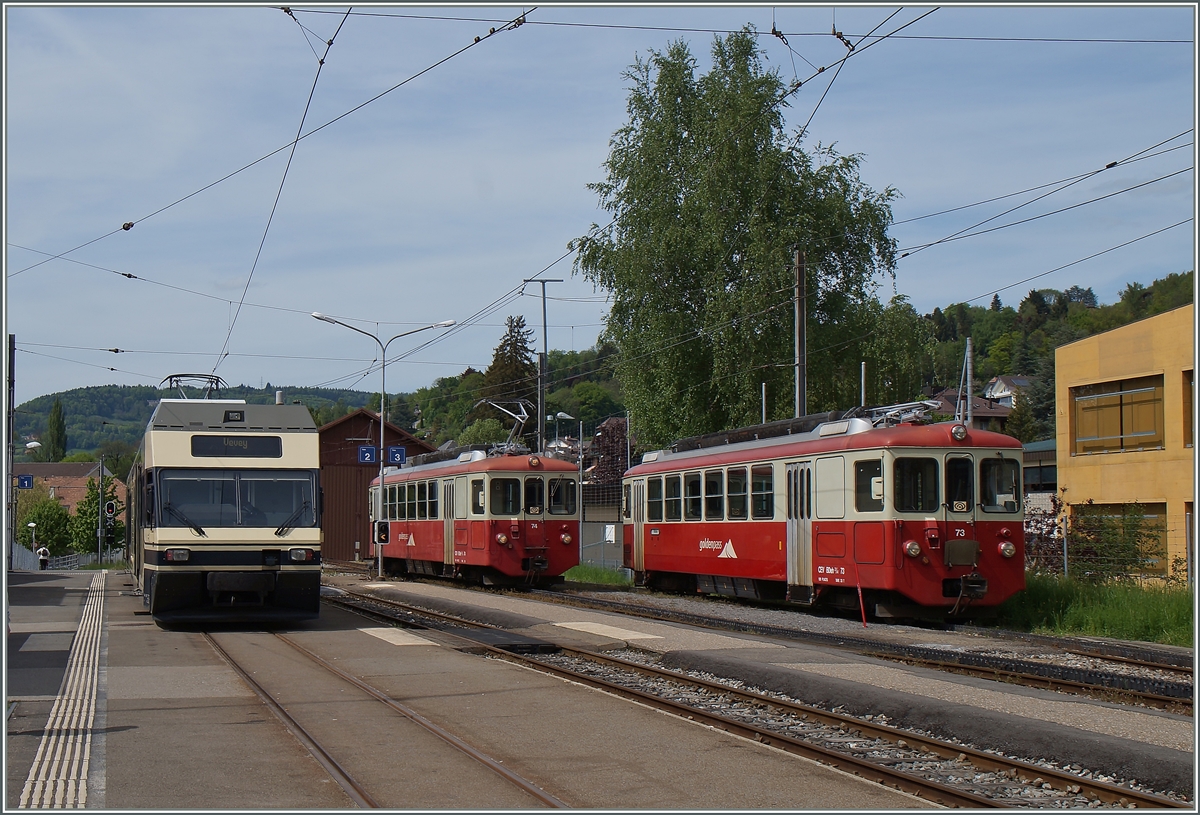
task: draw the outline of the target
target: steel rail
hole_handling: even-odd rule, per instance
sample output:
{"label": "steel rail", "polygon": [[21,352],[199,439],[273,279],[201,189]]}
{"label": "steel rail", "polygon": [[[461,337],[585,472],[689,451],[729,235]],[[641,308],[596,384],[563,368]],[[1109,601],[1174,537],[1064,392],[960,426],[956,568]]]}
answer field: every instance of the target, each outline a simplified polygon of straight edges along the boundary
{"label": "steel rail", "polygon": [[270,694],[223,649],[209,633],[205,632],[203,636],[220,657],[234,670],[267,707],[301,743],[326,770],[333,779],[358,806],[364,808],[381,808],[380,804],[345,770],[303,726],[272,698]]}
{"label": "steel rail", "polygon": [[1190,716],[1193,709],[1193,698],[1169,696],[1117,687],[1102,686],[1059,677],[1034,674],[994,667],[973,666],[960,663],[883,653],[868,653],[864,655],[880,659],[933,668],[947,672],[1012,682],[1024,686],[1052,690],[1065,689],[1100,697],[1108,696],[1134,702],[1140,702],[1161,709],[1184,708]]}
{"label": "steel rail", "polygon": [[[878,783],[887,785],[945,806],[972,808],[991,808],[1005,806],[999,802],[959,790],[844,753],[821,747],[769,730],[757,727],[601,679],[547,664],[532,658],[461,637],[473,649],[533,670],[554,675],[566,680],[593,687],[691,721],[697,721],[786,752],[818,761]],[[353,597],[474,628],[491,628],[486,625],[463,620],[400,602],[347,592]],[[353,605],[337,598],[321,598],[347,608]],[[387,615],[379,611],[367,610],[370,616],[386,619]],[[440,630],[445,636],[457,636],[450,632]]]}
{"label": "steel rail", "polygon": [[414,710],[367,683],[335,666],[285,635],[274,632],[275,636],[295,649],[303,655],[341,679],[364,691],[396,712],[407,718],[485,766],[539,801],[553,808],[570,808],[567,804],[506,767]]}
{"label": "steel rail", "polygon": [[[1191,687],[1177,683],[1081,669],[964,653],[952,662],[924,653],[933,650],[886,643],[862,637],[804,631],[704,616],[689,612],[661,609],[595,598],[569,598],[557,592],[539,591],[527,592],[560,604],[618,612],[653,620],[681,623],[714,630],[733,631],[815,644],[852,651],[866,656],[971,673],[977,676],[1003,675],[1034,687],[1045,687],[1053,684],[1102,695],[1117,695],[1161,707],[1173,705],[1188,708],[1192,706]],[[1156,686],[1164,690],[1176,690],[1177,696],[1140,689],[1138,684]],[[1061,674],[1092,675],[1098,681],[1090,682],[1067,678]],[[1095,657],[1108,660],[1108,655]]]}
{"label": "steel rail", "polygon": [[[1091,779],[924,736],[813,707],[686,676],[677,672],[645,665],[582,649],[559,646],[562,652],[678,683],[691,685],[761,703],[861,732],[892,742],[903,740],[947,759],[963,755],[983,770],[1006,772],[1011,778],[1026,775],[1042,778],[1063,791],[1074,785],[1090,798],[1107,803],[1122,804],[1135,803],[1140,807],[1161,808],[1190,808],[1191,804],[1182,804],[1169,798]],[[545,670],[568,679],[595,686],[661,709],[660,702],[680,709],[667,711],[688,718],[697,718],[697,711],[642,692],[556,666],[548,665],[534,658],[468,640],[473,648],[481,648],[497,657],[538,670]],[[722,729],[728,724],[748,732],[748,737],[765,744],[781,741],[795,742],[803,747],[830,753],[842,759],[864,762],[873,772],[891,771],[882,765],[818,747],[766,729],[761,729],[714,714],[698,712],[705,719],[720,723]],[[485,624],[467,620],[399,601],[348,591],[350,597],[404,610],[413,614],[471,628],[494,628]],[[956,795],[969,795],[980,800],[960,804],[941,802],[948,806],[1007,806],[991,799],[951,790]],[[363,609],[355,604],[337,603],[384,620],[390,619],[386,612]],[[839,767],[864,777],[873,778],[870,773],[846,767]],[[934,786],[939,792],[946,788],[934,782],[923,782]],[[903,774],[905,779],[915,779],[912,775]],[[453,636],[453,632],[441,632]]]}
{"label": "steel rail", "polygon": [[1075,786],[1090,797],[1108,803],[1132,802],[1141,807],[1166,808],[1189,808],[1189,806],[1164,797],[1087,779],[1073,774],[989,753],[962,745],[954,744],[934,738],[787,700],[685,675],[674,671],[641,664],[584,649],[561,647],[563,653],[683,684],[687,684],[750,702],[766,704],[835,726],[844,726],[846,730],[893,742],[902,740],[945,758],[965,757],[982,770],[1006,772],[1011,778],[1014,771],[1034,777],[1041,777],[1060,790]]}

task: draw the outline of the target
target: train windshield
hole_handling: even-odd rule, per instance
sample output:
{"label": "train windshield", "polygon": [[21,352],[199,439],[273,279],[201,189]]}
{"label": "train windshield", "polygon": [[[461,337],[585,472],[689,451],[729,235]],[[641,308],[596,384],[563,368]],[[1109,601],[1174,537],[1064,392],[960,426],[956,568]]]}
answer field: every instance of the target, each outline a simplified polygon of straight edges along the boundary
{"label": "train windshield", "polygon": [[159,472],[157,492],[160,525],[166,527],[186,527],[203,529],[229,527],[271,528],[316,526],[315,493],[316,473],[308,470],[201,470],[167,469]]}
{"label": "train windshield", "polygon": [[981,498],[982,511],[990,513],[1009,513],[1018,511],[1020,507],[1021,491],[1020,466],[1017,460],[997,457],[983,459],[980,464]]}
{"label": "train windshield", "polygon": [[548,483],[549,500],[548,507],[550,514],[557,515],[574,515],[577,511],[577,501],[576,480],[572,478],[551,478]]}

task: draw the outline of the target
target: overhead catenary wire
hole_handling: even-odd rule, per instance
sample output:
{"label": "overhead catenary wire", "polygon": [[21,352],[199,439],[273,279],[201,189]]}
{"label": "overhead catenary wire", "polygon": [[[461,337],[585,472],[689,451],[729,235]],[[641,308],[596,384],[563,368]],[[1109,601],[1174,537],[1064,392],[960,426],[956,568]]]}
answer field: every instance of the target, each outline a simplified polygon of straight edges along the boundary
{"label": "overhead catenary wire", "polygon": [[475,37],[473,41],[361,103],[349,109],[289,142],[186,195],[135,220],[126,222],[120,227],[64,252],[55,254],[20,270],[7,274],[12,278],[52,260],[62,258],[79,250],[122,231],[129,231],[136,225],[144,222],[232,178],[266,160],[292,147],[295,141],[307,139],[435,69],[499,33],[516,29],[526,23],[525,16],[537,8],[533,7],[501,27],[490,30],[487,34]]}
{"label": "overhead catenary wire", "polygon": [[326,58],[349,15],[351,8],[347,10],[334,33],[327,42],[325,51],[318,61],[318,65],[297,130],[296,137],[292,143],[267,221],[235,312],[229,324],[224,342],[210,373],[215,374],[223,360],[239,316],[247,293],[262,254],[291,166],[317,86]]}
{"label": "overhead catenary wire", "polygon": [[1063,190],[1115,167],[1120,166],[1134,159],[1184,135],[1190,131],[1185,131],[1142,150],[1124,159],[1112,162],[1101,167],[1045,193],[968,227],[959,230],[941,239],[919,247],[915,247],[908,251],[902,251],[901,258],[909,256],[925,249],[948,241],[997,219]]}

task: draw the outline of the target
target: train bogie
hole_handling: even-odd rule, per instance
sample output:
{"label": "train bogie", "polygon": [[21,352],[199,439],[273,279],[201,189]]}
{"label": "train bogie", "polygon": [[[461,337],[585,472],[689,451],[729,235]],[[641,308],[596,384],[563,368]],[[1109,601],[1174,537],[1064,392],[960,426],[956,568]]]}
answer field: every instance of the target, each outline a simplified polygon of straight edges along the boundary
{"label": "train bogie", "polygon": [[880,615],[910,615],[919,610],[953,614],[997,605],[1024,587],[1023,517],[1021,503],[1020,444],[1014,438],[953,424],[924,425],[908,422],[879,428],[865,417],[818,422],[795,434],[649,454],[625,476],[625,564],[647,584],[693,586],[696,592],[759,599],[868,608]]}
{"label": "train bogie", "polygon": [[[579,493],[577,469],[571,464],[537,455],[519,454],[490,455],[475,449],[442,461],[414,460],[413,465],[386,471],[381,516],[382,526],[375,522],[376,534],[387,541],[379,544],[385,570],[401,573],[453,577],[487,585],[524,585],[556,582],[579,561]],[[372,511],[379,505],[378,484],[373,482],[371,496]]]}

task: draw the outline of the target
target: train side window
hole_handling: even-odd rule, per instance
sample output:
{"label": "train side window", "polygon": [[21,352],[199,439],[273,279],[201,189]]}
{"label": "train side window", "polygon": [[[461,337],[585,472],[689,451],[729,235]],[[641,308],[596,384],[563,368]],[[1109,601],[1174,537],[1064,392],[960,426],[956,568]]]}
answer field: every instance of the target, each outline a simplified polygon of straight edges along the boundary
{"label": "train side window", "polygon": [[490,482],[490,495],[489,505],[491,515],[514,516],[521,513],[521,484],[519,478],[492,478]]}
{"label": "train side window", "polygon": [[730,468],[727,474],[727,498],[728,502],[727,517],[732,520],[748,518],[748,487],[747,472],[745,468]]}
{"label": "train side window", "polygon": [[663,518],[663,479],[660,477],[649,478],[647,484],[647,521],[654,523],[661,522]]}
{"label": "train side window", "polygon": [[475,515],[482,515],[485,513],[484,502],[484,481],[481,479],[473,479],[471,482],[471,512]]}
{"label": "train side window", "polygon": [[679,475],[665,476],[665,517],[667,521],[680,521],[682,516],[681,480]]}
{"label": "train side window", "polygon": [[773,469],[771,464],[755,465],[751,471],[752,512],[754,519],[772,519],[774,514]]}
{"label": "train side window", "polygon": [[417,518],[422,520],[427,519],[428,515],[427,490],[427,482],[418,482],[416,486],[416,502]]}
{"label": "train side window", "polygon": [[895,510],[902,512],[935,512],[938,508],[938,461],[932,458],[896,458],[894,470],[894,495],[893,499]]}
{"label": "train side window", "polygon": [[401,517],[399,514],[397,493],[403,487],[393,484],[386,487],[386,495],[384,519],[397,519]]}
{"label": "train side window", "polygon": [[542,513],[542,509],[544,505],[544,483],[542,478],[537,476],[533,476],[525,478],[525,512],[528,514],[537,515]]}
{"label": "train side window", "polygon": [[705,520],[724,520],[724,473],[720,470],[710,470],[704,472],[704,488]]}
{"label": "train side window", "polygon": [[406,484],[406,498],[407,508],[405,517],[409,520],[415,520],[417,517],[417,495],[415,482]]}
{"label": "train side window", "polygon": [[973,472],[973,463],[970,457],[951,457],[946,460],[945,471],[945,497],[947,508],[953,512],[969,512],[973,509],[974,497]]}
{"label": "train side window", "polygon": [[439,482],[435,480],[428,481],[428,518],[434,520],[438,519],[438,508]]}
{"label": "train side window", "polygon": [[991,513],[1006,513],[1017,512],[1020,508],[1021,491],[1020,466],[1016,460],[998,457],[983,459],[980,464],[981,502],[983,511]]}
{"label": "train side window", "polygon": [[562,477],[551,479],[548,486],[549,497],[548,504],[549,513],[553,515],[573,515],[577,513],[576,483],[575,479]]}
{"label": "train side window", "polygon": [[632,504],[632,485],[627,483],[623,485],[622,498],[622,510],[623,518],[627,520],[632,518],[633,511]]}
{"label": "train side window", "polygon": [[882,460],[877,460],[856,461],[854,466],[855,478],[855,509],[859,512],[875,512],[882,511],[884,507],[882,479]]}
{"label": "train side window", "polygon": [[684,514],[685,520],[699,520],[702,516],[702,507],[701,476],[699,472],[683,474],[684,486]]}
{"label": "train side window", "polygon": [[144,519],[147,526],[153,528],[156,526],[155,507],[155,500],[154,471],[147,471],[145,475],[144,498]]}

